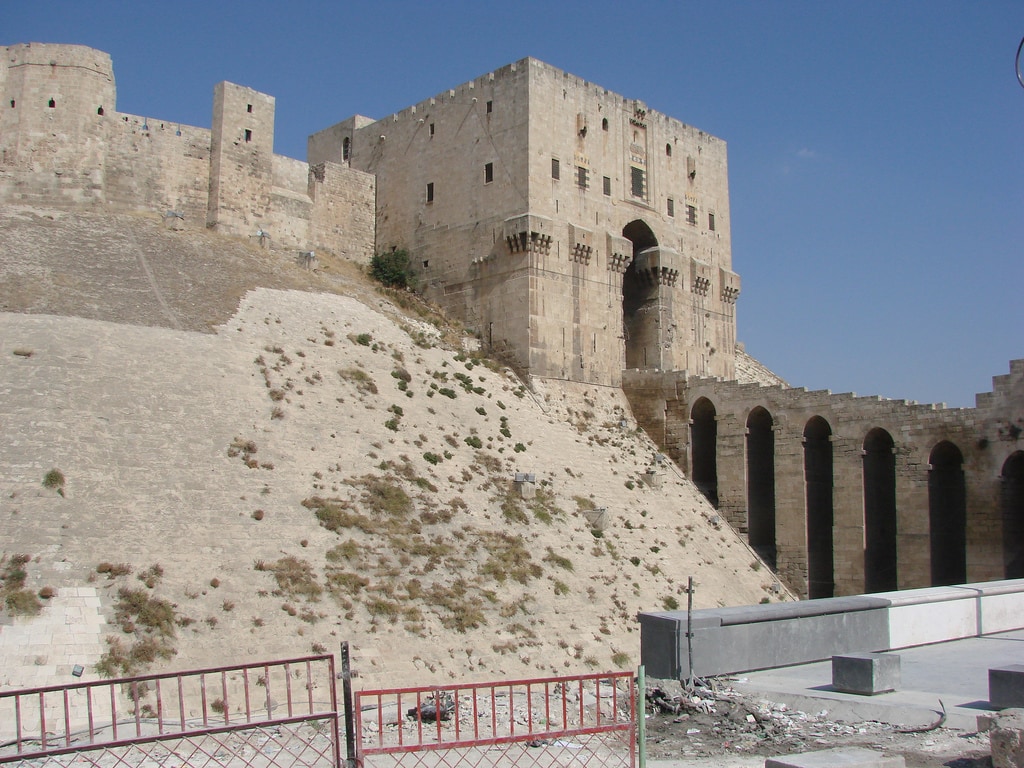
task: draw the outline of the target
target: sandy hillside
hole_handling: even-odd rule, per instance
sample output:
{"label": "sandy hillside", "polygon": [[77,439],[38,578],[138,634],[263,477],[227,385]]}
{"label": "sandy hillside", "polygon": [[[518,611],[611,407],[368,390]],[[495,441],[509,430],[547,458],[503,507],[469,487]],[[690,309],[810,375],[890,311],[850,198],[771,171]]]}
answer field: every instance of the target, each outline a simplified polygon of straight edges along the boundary
{"label": "sandy hillside", "polygon": [[[16,617],[0,629],[0,684],[26,685],[49,679],[71,659],[58,649],[73,645],[88,673],[207,666],[332,650],[348,639],[363,685],[530,676],[633,667],[640,651],[636,612],[686,604],[687,576],[696,579],[695,607],[756,603],[773,595],[773,578],[674,467],[655,463],[656,448],[636,426],[618,390],[546,381],[521,382],[512,372],[463,348],[457,334],[396,308],[345,265],[326,260],[315,274],[299,269],[290,256],[201,233],[166,232],[156,219],[2,209],[0,215],[0,348],[0,515],[7,593],[15,554],[29,555],[22,592],[54,591],[37,618]],[[15,643],[33,623],[53,627],[46,651]],[[94,595],[98,620],[73,621]],[[533,474],[524,498],[514,474]]]}

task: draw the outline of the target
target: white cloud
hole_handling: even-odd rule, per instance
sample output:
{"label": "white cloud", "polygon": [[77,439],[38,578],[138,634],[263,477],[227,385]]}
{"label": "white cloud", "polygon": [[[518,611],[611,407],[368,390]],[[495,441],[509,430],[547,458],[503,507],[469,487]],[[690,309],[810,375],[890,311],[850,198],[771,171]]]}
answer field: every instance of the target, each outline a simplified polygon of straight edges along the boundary
{"label": "white cloud", "polygon": [[806,160],[812,160],[817,159],[818,153],[814,150],[805,147],[800,149],[795,153],[797,157]]}

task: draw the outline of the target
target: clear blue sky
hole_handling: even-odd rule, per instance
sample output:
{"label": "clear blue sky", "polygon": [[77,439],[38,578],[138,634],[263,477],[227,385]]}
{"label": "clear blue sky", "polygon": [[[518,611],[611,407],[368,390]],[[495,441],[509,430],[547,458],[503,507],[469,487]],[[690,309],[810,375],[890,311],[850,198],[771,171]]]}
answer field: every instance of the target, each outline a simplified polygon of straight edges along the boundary
{"label": "clear blue sky", "polygon": [[27,41],[87,44],[113,55],[119,110],[208,128],[214,83],[227,79],[277,97],[276,152],[305,160],[305,137],[355,113],[378,118],[525,56],[533,56],[723,138],[729,147],[734,268],[744,280],[738,311],[739,337],[748,351],[794,385],[968,406],[1024,351],[1024,94],[1014,75],[1014,54],[1024,31],[1024,2],[900,2],[608,2],[444,2],[271,2],[112,2],[76,0],[0,0],[0,46]]}

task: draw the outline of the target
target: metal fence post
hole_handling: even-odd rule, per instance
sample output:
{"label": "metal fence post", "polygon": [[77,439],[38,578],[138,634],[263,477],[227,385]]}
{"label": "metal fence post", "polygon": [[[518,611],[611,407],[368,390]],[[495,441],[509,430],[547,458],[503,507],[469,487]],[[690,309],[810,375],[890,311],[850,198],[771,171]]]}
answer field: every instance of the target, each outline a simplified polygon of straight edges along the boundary
{"label": "metal fence post", "polygon": [[645,669],[645,665],[640,665],[638,669],[638,674],[637,678],[638,684],[636,716],[637,718],[638,740],[638,762],[639,768],[646,768],[646,690]]}
{"label": "metal fence post", "polygon": [[349,642],[344,640],[341,644],[341,655],[344,711],[346,738],[346,762],[347,768],[356,768],[357,762],[354,727],[354,716],[349,649]]}

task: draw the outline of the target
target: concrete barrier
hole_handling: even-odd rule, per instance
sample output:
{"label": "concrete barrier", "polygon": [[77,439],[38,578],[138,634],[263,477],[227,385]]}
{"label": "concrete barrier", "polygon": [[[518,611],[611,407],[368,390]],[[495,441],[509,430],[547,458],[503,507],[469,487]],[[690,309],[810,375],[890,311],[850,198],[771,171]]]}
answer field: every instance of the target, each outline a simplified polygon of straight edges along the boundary
{"label": "concrete barrier", "polygon": [[[1024,628],[1024,579],[785,603],[696,610],[692,614],[693,676],[706,676],[736,673],[825,660],[837,655],[859,652],[880,652]],[[639,613],[641,629],[641,661],[651,677],[682,679],[690,676],[686,611]]]}
{"label": "concrete barrier", "polygon": [[832,656],[832,687],[839,691],[861,695],[874,695],[893,691],[899,688],[901,680],[901,667],[899,655],[890,653],[854,653]]}
{"label": "concrete barrier", "polygon": [[992,668],[988,669],[989,695],[989,704],[996,709],[1019,708],[1024,707],[1024,665],[1015,664],[1003,667]]}

